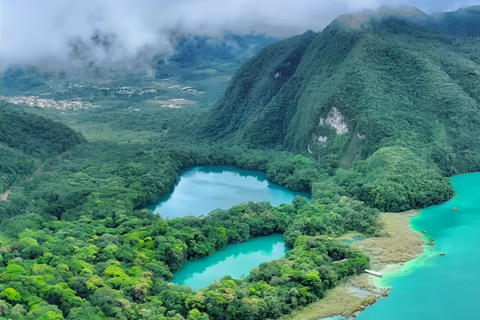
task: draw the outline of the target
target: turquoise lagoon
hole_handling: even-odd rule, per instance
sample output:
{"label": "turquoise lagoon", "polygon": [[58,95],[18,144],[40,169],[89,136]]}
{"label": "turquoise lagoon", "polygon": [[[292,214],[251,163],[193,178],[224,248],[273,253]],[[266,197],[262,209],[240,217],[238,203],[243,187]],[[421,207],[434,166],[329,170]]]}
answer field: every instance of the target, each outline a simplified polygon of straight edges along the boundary
{"label": "turquoise lagoon", "polygon": [[[408,262],[398,269],[385,274],[379,285],[392,286],[389,297],[380,299],[357,316],[359,320],[401,320],[405,319],[418,320],[433,319],[437,320],[466,319],[480,319],[480,305],[478,301],[480,285],[480,173],[469,173],[450,178],[457,194],[454,198],[440,205],[432,206],[422,210],[421,214],[411,219],[412,227],[415,231],[426,230],[425,240],[432,236],[435,240],[435,247],[426,246],[425,252],[416,259]],[[226,209],[241,202],[252,201],[269,201],[274,205],[290,202],[298,194],[310,198],[308,194],[296,193],[267,182],[265,174],[254,171],[245,170],[230,166],[200,166],[181,171],[180,180],[174,191],[155,206],[154,211],[170,218],[192,214],[198,215],[205,214],[216,208]],[[188,262],[184,267],[175,273],[174,283],[189,285],[196,289],[204,287],[226,275],[239,278],[261,263],[279,258],[287,252],[282,236],[277,234],[253,239],[245,243],[230,245],[211,256]],[[451,210],[457,206],[458,211]],[[446,252],[446,256],[439,255]]]}
{"label": "turquoise lagoon", "polygon": [[353,242],[360,241],[364,240],[364,238],[358,237],[353,237],[352,240],[344,240],[340,242],[347,244],[352,244]]}
{"label": "turquoise lagoon", "polygon": [[[425,252],[419,257],[407,263],[398,270],[386,274],[379,285],[392,286],[388,298],[379,299],[374,305],[369,307],[358,316],[357,320],[402,320],[406,319],[413,320],[433,319],[437,320],[468,319],[480,319],[480,173],[468,173],[450,178],[456,193],[454,198],[440,205],[432,206],[422,210],[421,214],[411,219],[412,227],[415,231],[426,230],[425,239],[433,237],[435,241],[435,247],[426,246]],[[459,211],[454,211],[452,207],[457,207]],[[446,252],[446,256],[439,255]]]}
{"label": "turquoise lagoon", "polygon": [[[147,207],[155,213],[160,214],[165,218],[173,218],[191,215],[205,215],[218,208],[223,209],[228,209],[237,204],[250,201],[267,201],[276,206],[285,203],[291,203],[295,196],[300,195],[306,197],[310,202],[311,198],[310,193],[295,192],[267,181],[266,174],[262,172],[242,169],[234,166],[196,166],[180,171],[179,176],[179,181],[172,192],[160,199],[158,203]],[[248,275],[251,269],[257,267],[262,263],[283,257],[289,251],[284,242],[284,237],[280,234],[273,234],[252,239],[244,243],[229,245],[210,256],[187,262],[182,268],[175,273],[175,278],[172,282],[182,285],[188,285],[195,289],[205,287],[227,275],[237,278]]]}

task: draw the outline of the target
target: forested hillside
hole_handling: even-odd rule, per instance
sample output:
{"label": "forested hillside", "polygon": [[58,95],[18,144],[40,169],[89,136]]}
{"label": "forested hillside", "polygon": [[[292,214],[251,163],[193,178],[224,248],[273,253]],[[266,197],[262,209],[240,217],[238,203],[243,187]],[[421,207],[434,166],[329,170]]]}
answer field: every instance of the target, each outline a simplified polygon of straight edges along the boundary
{"label": "forested hillside", "polygon": [[480,9],[473,7],[430,17],[416,9],[383,10],[371,15],[351,15],[339,17],[320,33],[309,32],[271,45],[242,66],[233,78],[224,96],[215,106],[204,127],[208,136],[234,144],[244,142],[251,147],[283,148],[290,151],[316,157],[336,168],[348,170],[348,178],[335,179],[349,192],[379,209],[398,211],[443,201],[452,195],[451,187],[443,177],[480,169],[480,92],[478,84],[480,80]]}
{"label": "forested hillside", "polygon": [[79,134],[66,126],[46,118],[30,114],[20,111],[15,111],[15,107],[0,101],[0,193],[5,192],[15,181],[17,177],[32,174],[36,164],[42,159],[61,153],[80,143],[87,141]]}
{"label": "forested hillside", "polygon": [[5,102],[0,102],[0,143],[11,148],[18,149],[27,154],[36,157],[45,157],[59,154],[67,150],[80,143],[86,142],[85,138],[70,128],[57,122],[55,122],[47,118],[19,111],[14,111],[15,106],[9,105],[5,106]]}

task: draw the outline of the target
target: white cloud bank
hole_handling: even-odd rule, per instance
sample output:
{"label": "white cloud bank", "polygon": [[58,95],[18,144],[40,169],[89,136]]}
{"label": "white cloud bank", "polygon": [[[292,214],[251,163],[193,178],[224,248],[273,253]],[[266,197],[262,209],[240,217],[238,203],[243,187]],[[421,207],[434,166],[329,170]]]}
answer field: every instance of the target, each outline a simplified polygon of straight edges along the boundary
{"label": "white cloud bank", "polygon": [[[225,31],[237,34],[262,33],[276,37],[286,37],[309,30],[320,31],[335,18],[342,14],[377,8],[383,5],[395,6],[412,5],[428,13],[453,10],[462,7],[478,4],[480,1],[460,1],[454,2],[443,0],[434,1],[390,0],[342,0],[338,1],[324,0],[146,0],[0,0],[0,55],[3,70],[13,63],[22,63],[33,64],[39,61],[68,61],[72,53],[72,43],[76,43],[80,54],[87,54],[94,57],[97,62],[113,63],[128,58],[133,58],[140,53],[157,54],[169,54],[172,49],[172,38],[175,33],[194,35],[222,36]],[[91,47],[92,37],[96,31],[99,36],[95,41],[109,43],[105,46]]]}

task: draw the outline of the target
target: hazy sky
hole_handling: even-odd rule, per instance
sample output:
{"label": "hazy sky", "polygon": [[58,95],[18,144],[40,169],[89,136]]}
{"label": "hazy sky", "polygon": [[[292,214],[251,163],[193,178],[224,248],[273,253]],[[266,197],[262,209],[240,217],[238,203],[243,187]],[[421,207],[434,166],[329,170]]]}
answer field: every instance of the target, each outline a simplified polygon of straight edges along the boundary
{"label": "hazy sky", "polygon": [[280,0],[43,0],[0,0],[0,52],[2,69],[13,62],[33,63],[41,59],[65,60],[68,56],[69,46],[73,39],[88,39],[96,30],[115,35],[115,48],[108,54],[101,50],[93,49],[89,51],[100,61],[104,59],[119,60],[137,55],[140,51],[145,52],[168,53],[171,48],[172,29],[189,34],[220,36],[225,31],[242,34],[253,32],[264,33],[278,37],[290,36],[309,30],[320,31],[340,14],[376,9],[383,5],[395,6],[408,5],[415,6],[427,13],[450,11],[463,7],[480,4],[480,1],[459,1],[437,0],[418,1],[406,0],[299,0],[292,1]]}

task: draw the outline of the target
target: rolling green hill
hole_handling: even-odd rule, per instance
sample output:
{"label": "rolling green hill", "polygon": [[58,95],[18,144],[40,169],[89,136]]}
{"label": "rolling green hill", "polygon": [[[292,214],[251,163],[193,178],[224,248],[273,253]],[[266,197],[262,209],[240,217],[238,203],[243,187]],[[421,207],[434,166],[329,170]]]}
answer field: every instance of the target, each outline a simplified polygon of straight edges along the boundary
{"label": "rolling green hill", "polygon": [[348,179],[335,178],[348,192],[383,210],[402,210],[421,207],[430,203],[426,198],[434,199],[433,203],[447,199],[452,195],[452,189],[444,177],[457,173],[480,170],[480,38],[480,11],[477,6],[455,12],[429,16],[414,8],[384,9],[375,13],[340,16],[320,33],[309,32],[271,45],[241,67],[233,78],[224,96],[214,107],[205,125],[208,136],[234,144],[244,143],[251,147],[279,148],[318,158],[332,167],[348,170],[339,176],[349,175]]}
{"label": "rolling green hill", "polygon": [[52,120],[36,115],[23,112],[17,112],[10,109],[6,109],[0,103],[0,143],[12,148],[18,149],[26,154],[38,157],[47,157],[61,153],[78,144],[86,141],[84,137],[68,127]]}
{"label": "rolling green hill", "polygon": [[15,181],[18,176],[24,176],[32,173],[36,165],[42,160],[48,157],[57,155],[82,142],[86,142],[85,138],[67,126],[43,117],[19,111],[12,111],[18,107],[0,101],[0,193],[5,192],[8,187]]}

